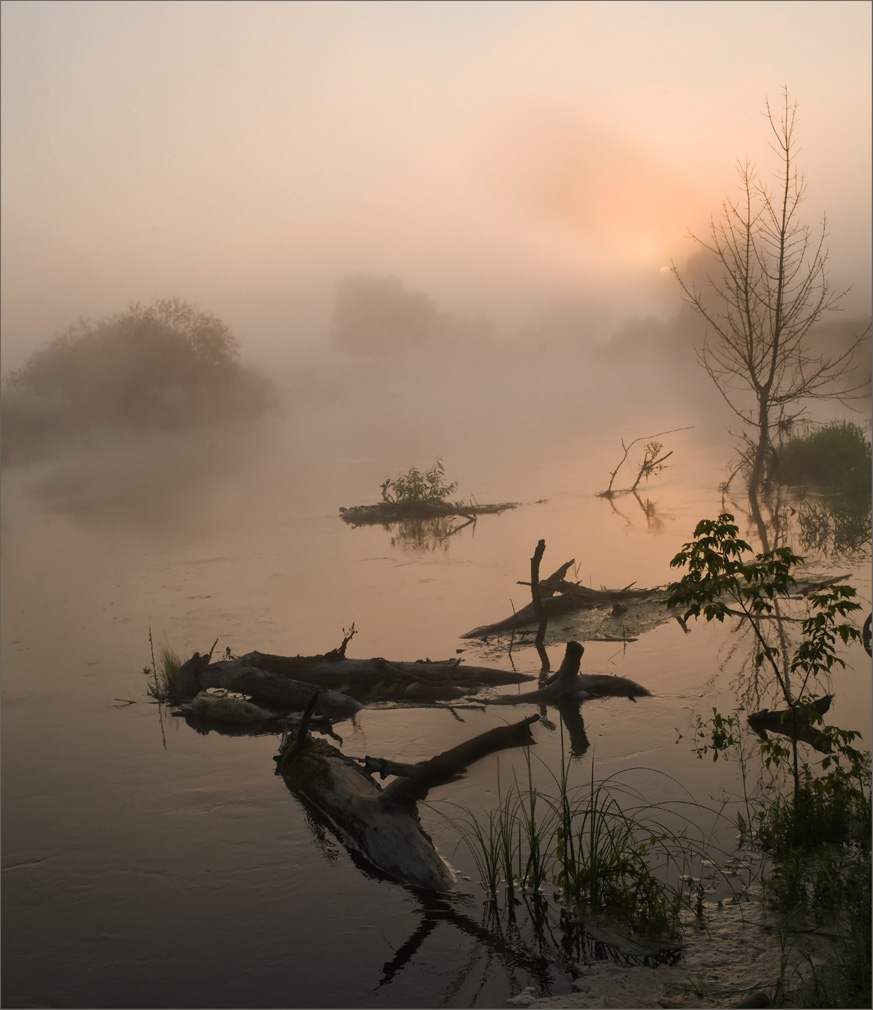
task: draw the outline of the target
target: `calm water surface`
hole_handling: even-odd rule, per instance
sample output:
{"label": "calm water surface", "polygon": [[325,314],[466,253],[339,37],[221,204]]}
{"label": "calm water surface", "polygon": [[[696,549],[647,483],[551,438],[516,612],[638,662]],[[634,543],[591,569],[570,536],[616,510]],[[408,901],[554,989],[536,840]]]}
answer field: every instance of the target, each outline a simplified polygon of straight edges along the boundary
{"label": "calm water surface", "polygon": [[[539,537],[547,539],[545,573],[575,557],[578,578],[591,586],[659,585],[671,579],[668,563],[700,519],[722,511],[718,486],[729,451],[722,429],[643,382],[631,390],[618,372],[592,375],[571,362],[542,376],[527,362],[458,374],[426,366],[398,380],[333,376],[324,389],[298,389],[290,415],[251,433],[217,435],[194,448],[188,441],[126,442],[58,463],[3,470],[2,619],[3,1004],[12,1007],[202,1007],[499,1006],[528,984],[545,994],[570,991],[570,967],[526,944],[521,933],[488,943],[482,933],[484,906],[471,855],[458,843],[457,810],[487,811],[524,763],[521,751],[492,756],[473,767],[464,782],[434,791],[421,815],[436,844],[460,873],[458,896],[431,902],[366,870],[304,810],[273,772],[277,738],[200,735],[147,700],[148,629],[186,655],[197,649],[313,654],[335,647],[352,621],[358,630],[349,654],[404,659],[453,657],[506,667],[507,654],[459,639],[471,627],[500,619],[526,602],[530,557]],[[629,675],[654,693],[636,705],[620,698],[590,703],[582,710],[592,749],[573,764],[574,782],[620,771],[653,802],[692,797],[708,807],[739,791],[735,767],[696,760],[687,743],[694,713],[737,706],[729,688],[745,649],[734,629],[696,627],[687,635],[672,621],[632,643],[588,643],[582,670]],[[337,508],[377,500],[380,480],[439,454],[466,494],[482,502],[521,501],[524,507],[481,521],[442,542],[415,546],[381,527],[353,529],[338,519]],[[499,710],[465,712],[461,723],[445,710],[368,711],[338,727],[346,753],[418,761],[503,721]],[[634,498],[597,499],[620,455],[620,441],[688,425],[694,428],[665,437],[674,463]],[[870,736],[870,675],[860,647],[836,678],[832,721]],[[538,725],[533,765],[536,781],[546,787],[560,760],[560,732]],[[865,563],[837,564],[870,600],[870,578]],[[512,659],[520,670],[538,670],[533,650],[515,648]],[[712,819],[713,841],[731,848],[732,826]],[[614,400],[618,387],[634,404],[618,413]]]}

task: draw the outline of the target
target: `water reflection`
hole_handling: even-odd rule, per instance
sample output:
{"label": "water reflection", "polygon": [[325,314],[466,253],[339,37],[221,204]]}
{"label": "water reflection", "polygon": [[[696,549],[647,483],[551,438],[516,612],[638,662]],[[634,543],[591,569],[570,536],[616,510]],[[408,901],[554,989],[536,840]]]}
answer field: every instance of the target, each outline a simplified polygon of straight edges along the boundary
{"label": "water reflection", "polygon": [[450,544],[450,538],[465,529],[470,529],[471,536],[475,533],[476,517],[459,518],[448,515],[429,519],[405,519],[394,523],[384,524],[384,528],[389,532],[392,545],[413,554],[422,554],[439,550],[447,551]]}
{"label": "water reflection", "polygon": [[658,503],[649,498],[642,499],[636,490],[626,492],[619,492],[610,496],[598,496],[608,501],[614,513],[620,516],[629,527],[633,525],[633,521],[630,515],[619,509],[615,502],[615,498],[619,496],[627,496],[633,499],[639,507],[646,522],[647,528],[652,532],[661,532],[664,528],[665,522],[672,519],[670,515],[660,510]]}
{"label": "water reflection", "polygon": [[866,499],[848,495],[818,498],[810,496],[801,501],[796,515],[802,549],[832,554],[844,558],[869,556],[871,548],[870,536],[871,524],[871,500],[868,494]]}

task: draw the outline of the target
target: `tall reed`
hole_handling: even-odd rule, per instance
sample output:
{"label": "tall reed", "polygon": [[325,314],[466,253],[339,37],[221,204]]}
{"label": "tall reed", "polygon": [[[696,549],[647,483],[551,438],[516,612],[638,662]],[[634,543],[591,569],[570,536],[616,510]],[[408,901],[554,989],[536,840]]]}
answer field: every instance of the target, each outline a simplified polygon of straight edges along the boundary
{"label": "tall reed", "polygon": [[[572,761],[563,751],[559,771],[550,771],[555,791],[544,792],[534,786],[530,755],[526,753],[527,783],[519,783],[517,777],[507,791],[499,791],[498,808],[478,818],[466,811],[454,823],[473,858],[483,888],[493,901],[502,886],[539,892],[549,883],[556,885],[561,901],[583,913],[603,913],[623,918],[632,929],[652,936],[669,934],[676,928],[686,892],[682,884],[691,861],[703,853],[694,840],[669,828],[658,815],[667,805],[647,804],[639,793],[622,783],[618,774],[597,782],[593,764],[589,780],[583,787],[570,784]],[[671,805],[671,817],[679,812]]]}

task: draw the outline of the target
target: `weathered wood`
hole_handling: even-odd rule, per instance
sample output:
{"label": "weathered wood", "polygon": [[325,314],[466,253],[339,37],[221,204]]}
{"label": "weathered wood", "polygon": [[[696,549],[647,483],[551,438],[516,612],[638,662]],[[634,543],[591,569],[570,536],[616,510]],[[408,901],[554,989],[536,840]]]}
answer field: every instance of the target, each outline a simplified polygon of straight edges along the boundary
{"label": "weathered wood", "polygon": [[[207,688],[220,688],[248,696],[257,704],[280,710],[303,711],[313,695],[313,686],[261,668],[240,660],[203,663],[208,658],[196,654],[181,667],[172,700],[177,703],[194,698]],[[361,708],[361,704],[347,695],[323,688],[319,693],[318,714],[334,719],[352,718]]]}
{"label": "weathered wood", "polygon": [[535,646],[541,662],[541,672],[548,672],[550,668],[548,654],[544,646],[547,623],[547,616],[544,608],[539,577],[539,567],[546,548],[545,539],[540,539],[531,560],[531,583],[532,605],[537,618],[538,625],[535,641]]}
{"label": "weathered wood", "polygon": [[[565,580],[565,575],[574,562],[570,561],[539,584],[543,609],[547,620],[571,614],[579,615],[572,625],[572,635],[583,640],[626,641],[670,619],[678,619],[687,633],[688,628],[677,611],[668,608],[669,587],[633,588],[633,583],[621,589],[595,589]],[[465,639],[484,639],[507,632],[536,628],[541,620],[532,601],[503,620],[474,628],[461,636]],[[801,598],[846,577],[840,576],[823,580],[819,577],[814,580],[798,579],[792,589],[792,595]],[[800,620],[802,618],[780,615],[757,614],[756,619]],[[744,619],[748,616],[738,610],[728,609],[730,614]]]}
{"label": "weathered wood", "polygon": [[529,727],[536,717],[531,717],[518,724],[489,731],[421,765],[392,765],[397,769],[410,769],[412,774],[383,789],[361,766],[324,741],[297,735],[286,737],[277,759],[277,770],[293,793],[327,817],[343,842],[379,870],[401,883],[431,890],[447,890],[454,882],[454,873],[434,848],[432,840],[421,825],[416,802],[438,783],[460,776],[469,764],[486,754],[507,746],[525,745],[533,742]]}
{"label": "weathered wood", "polygon": [[506,695],[491,699],[489,704],[513,705],[520,704],[556,704],[563,700],[574,699],[578,701],[601,697],[625,697],[633,699],[652,695],[650,691],[628,678],[608,675],[585,675],[579,673],[584,647],[578,642],[572,641],[567,644],[562,665],[554,676],[540,689],[514,696]]}
{"label": "weathered wood", "polygon": [[[666,590],[662,588],[646,589],[634,589],[630,586],[616,590],[597,590],[566,581],[565,577],[569,569],[575,562],[571,559],[546,579],[539,581],[539,592],[543,614],[546,620],[562,615],[583,610],[601,609],[605,610],[624,605],[666,601]],[[526,627],[541,626],[542,619],[533,601],[509,617],[490,625],[479,626],[462,635],[463,639],[480,638]],[[665,620],[671,616],[665,611]]]}
{"label": "weathered wood", "polygon": [[529,746],[535,743],[529,726],[540,718],[536,713],[515,724],[493,728],[419,765],[415,772],[398,778],[384,790],[381,799],[383,804],[398,803],[402,804],[413,803],[425,798],[430,789],[462,777],[469,765],[492,753],[517,746]]}
{"label": "weathered wood", "polygon": [[361,701],[451,701],[475,693],[484,687],[522,683],[536,678],[532,675],[483,667],[462,665],[460,659],[434,662],[390,662],[384,659],[348,659],[342,647],[323,655],[308,657],[286,657],[253,652],[236,659],[209,663],[209,657],[196,653],[182,666],[171,700],[176,704],[193,699],[205,688],[221,688],[247,695],[257,704],[283,712],[304,710],[316,687],[321,692],[317,710],[319,715],[339,719],[351,717],[362,707]]}
{"label": "weathered wood", "polygon": [[827,753],[832,749],[830,743],[817,726],[824,714],[829,710],[834,695],[826,695],[806,705],[801,705],[793,709],[773,710],[765,709],[747,716],[748,724],[762,739],[766,740],[768,731],[788,736],[807,743],[820,752]]}
{"label": "weathered wood", "polygon": [[[389,661],[382,658],[356,659],[331,654],[309,657],[288,657],[252,652],[236,661],[305,683],[352,693],[366,693],[381,684],[380,696],[402,698],[410,685],[451,686],[469,693],[482,687],[521,683],[536,678],[532,675],[484,667],[463,665],[460,660],[404,662]],[[393,692],[387,688],[394,684]]]}

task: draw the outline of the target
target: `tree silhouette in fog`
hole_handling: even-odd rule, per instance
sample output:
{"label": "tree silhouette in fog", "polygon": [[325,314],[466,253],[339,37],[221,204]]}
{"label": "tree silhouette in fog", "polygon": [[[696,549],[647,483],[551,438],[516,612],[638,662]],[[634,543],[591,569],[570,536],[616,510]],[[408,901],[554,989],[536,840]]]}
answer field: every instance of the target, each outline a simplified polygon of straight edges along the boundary
{"label": "tree silhouette in fog", "polygon": [[134,304],[125,312],[97,321],[79,320],[32,356],[6,379],[3,401],[4,449],[11,449],[13,458],[78,432],[105,429],[181,431],[200,424],[258,414],[269,402],[269,384],[239,365],[239,343],[225,323],[179,299],[161,299],[146,307]]}
{"label": "tree silhouette in fog", "polygon": [[805,178],[797,171],[796,106],[784,89],[782,111],[776,112],[766,102],[765,111],[773,139],[771,146],[779,161],[778,186],[774,191],[759,181],[757,169],[748,162],[739,164],[739,197],[724,200],[720,216],[711,221],[708,238],[691,237],[708,253],[712,268],[702,283],[685,277],[672,265],[687,302],[707,322],[707,333],[698,357],[717,388],[742,423],[741,456],[748,469],[750,487],[757,487],[776,477],[780,442],[805,413],[810,400],[826,398],[844,400],[863,395],[870,382],[858,382],[854,372],[856,350],[869,338],[870,327],[833,352],[814,344],[814,328],[826,313],[837,308],[845,292],[832,291],[827,268],[826,221],[815,234],[799,217],[806,190]]}
{"label": "tree silhouette in fog", "polygon": [[343,278],[338,284],[333,319],[332,341],[338,349],[361,356],[382,356],[425,344],[439,333],[442,323],[441,316],[431,299],[423,293],[409,291],[398,278],[391,276],[357,275]]}

